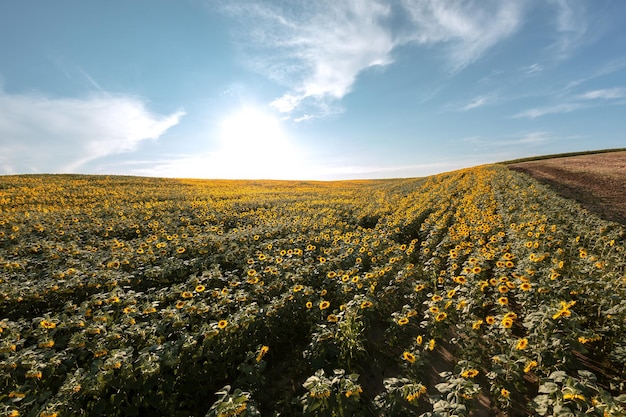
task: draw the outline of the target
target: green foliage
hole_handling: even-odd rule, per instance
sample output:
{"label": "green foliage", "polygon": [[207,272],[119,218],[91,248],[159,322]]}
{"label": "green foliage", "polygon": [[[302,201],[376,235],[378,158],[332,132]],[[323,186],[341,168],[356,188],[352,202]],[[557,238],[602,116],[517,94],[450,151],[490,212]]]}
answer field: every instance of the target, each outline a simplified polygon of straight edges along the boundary
{"label": "green foliage", "polygon": [[421,179],[339,182],[215,181],[83,176],[3,176],[0,184],[0,415],[48,416],[219,415],[467,415],[479,411],[478,398],[491,402],[489,412],[511,415],[625,415],[623,393],[626,388],[626,265],[624,227],[593,216],[526,176],[497,165],[462,170]]}
{"label": "green foliage", "polygon": [[205,417],[232,417],[236,416],[249,417],[261,416],[251,399],[251,394],[237,389],[232,394],[230,393],[231,387],[227,385],[215,394],[219,396],[219,398],[211,407]]}

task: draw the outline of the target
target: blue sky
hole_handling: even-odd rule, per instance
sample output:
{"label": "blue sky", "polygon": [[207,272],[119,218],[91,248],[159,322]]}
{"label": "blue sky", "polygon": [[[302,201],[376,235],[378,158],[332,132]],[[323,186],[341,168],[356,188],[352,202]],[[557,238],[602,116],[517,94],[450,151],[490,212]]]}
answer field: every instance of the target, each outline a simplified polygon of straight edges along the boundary
{"label": "blue sky", "polygon": [[475,165],[534,155],[626,146],[626,2],[621,0],[318,0],[314,1],[112,0],[104,2],[24,0],[0,2],[0,174],[45,173],[81,173],[213,178],[341,179],[423,176]]}

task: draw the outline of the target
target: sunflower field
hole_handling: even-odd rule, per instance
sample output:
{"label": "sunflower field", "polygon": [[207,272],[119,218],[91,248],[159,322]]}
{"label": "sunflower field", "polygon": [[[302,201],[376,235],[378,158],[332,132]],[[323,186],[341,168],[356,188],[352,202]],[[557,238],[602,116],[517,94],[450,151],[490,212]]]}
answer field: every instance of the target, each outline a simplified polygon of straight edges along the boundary
{"label": "sunflower field", "polygon": [[58,417],[63,416],[363,416],[625,416],[626,408],[626,236],[623,224],[605,222],[525,175],[498,165],[487,165],[423,178],[340,182],[194,180],[68,175],[0,176],[0,416]]}

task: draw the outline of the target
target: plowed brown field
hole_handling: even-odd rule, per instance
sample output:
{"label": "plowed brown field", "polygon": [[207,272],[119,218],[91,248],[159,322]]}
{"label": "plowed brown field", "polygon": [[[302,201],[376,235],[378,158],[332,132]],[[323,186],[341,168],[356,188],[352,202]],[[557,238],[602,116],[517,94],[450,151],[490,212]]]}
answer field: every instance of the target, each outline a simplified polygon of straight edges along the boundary
{"label": "plowed brown field", "polygon": [[543,183],[547,184],[564,197],[576,200],[586,209],[605,219],[626,224],[626,151],[622,151],[564,157],[511,164],[509,168],[529,174]]}

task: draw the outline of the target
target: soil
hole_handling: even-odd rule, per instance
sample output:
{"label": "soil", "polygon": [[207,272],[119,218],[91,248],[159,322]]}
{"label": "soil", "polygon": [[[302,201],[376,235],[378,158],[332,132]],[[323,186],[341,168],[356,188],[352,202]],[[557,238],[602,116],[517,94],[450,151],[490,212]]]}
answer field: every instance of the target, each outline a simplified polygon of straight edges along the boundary
{"label": "soil", "polygon": [[626,151],[619,151],[557,158],[524,162],[507,165],[511,169],[526,173],[549,186],[562,196],[576,201],[589,211],[606,220],[617,222],[626,225]]}

